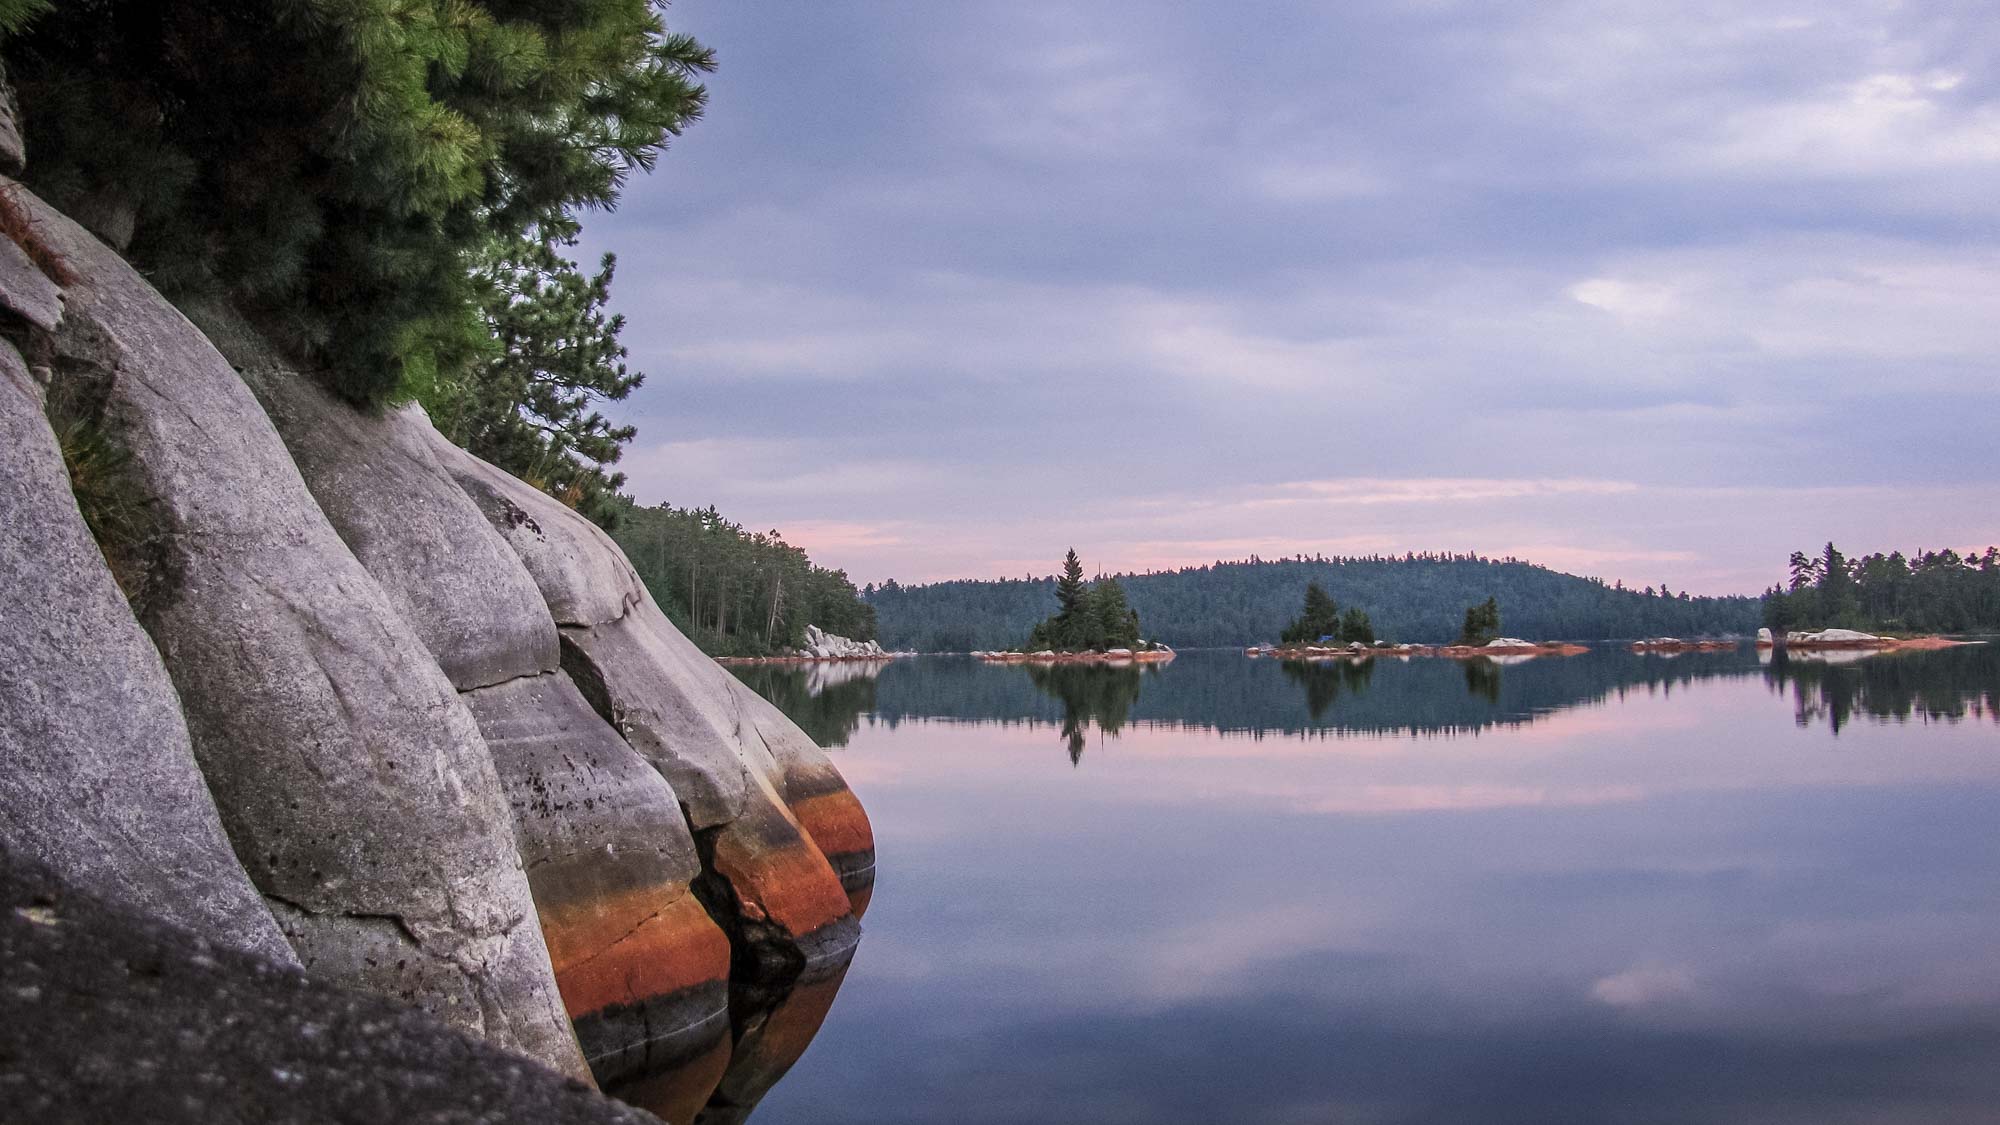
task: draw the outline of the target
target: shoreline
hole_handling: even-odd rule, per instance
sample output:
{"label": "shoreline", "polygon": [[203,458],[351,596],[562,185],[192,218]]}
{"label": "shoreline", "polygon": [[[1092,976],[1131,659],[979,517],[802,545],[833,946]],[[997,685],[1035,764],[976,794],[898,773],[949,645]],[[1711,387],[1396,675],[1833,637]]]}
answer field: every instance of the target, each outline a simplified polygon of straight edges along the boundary
{"label": "shoreline", "polygon": [[976,652],[969,654],[985,664],[1096,664],[1115,665],[1164,663],[1172,661],[1176,655],[1173,650],[1165,648],[1139,651],[1060,653],[1049,651],[1032,653],[996,652]]}

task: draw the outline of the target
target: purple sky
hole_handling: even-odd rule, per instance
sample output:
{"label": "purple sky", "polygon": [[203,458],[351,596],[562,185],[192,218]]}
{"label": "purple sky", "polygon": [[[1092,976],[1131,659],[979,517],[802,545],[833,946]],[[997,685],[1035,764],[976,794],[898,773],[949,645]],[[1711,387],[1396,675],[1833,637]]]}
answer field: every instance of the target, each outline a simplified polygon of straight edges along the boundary
{"label": "purple sky", "polygon": [[860,581],[1049,573],[1073,543],[1094,571],[1261,555],[1469,550],[1699,593],[1754,592],[1780,577],[1787,554],[1833,538],[1851,552],[2000,541],[2000,17],[1975,2],[1258,2],[1195,6],[1145,2],[761,3],[677,0],[668,19],[719,50],[710,111],[612,213],[590,218],[584,253],[619,252],[615,301],[645,387],[615,413],[641,427],[624,463],[640,501],[703,505],[787,537]]}

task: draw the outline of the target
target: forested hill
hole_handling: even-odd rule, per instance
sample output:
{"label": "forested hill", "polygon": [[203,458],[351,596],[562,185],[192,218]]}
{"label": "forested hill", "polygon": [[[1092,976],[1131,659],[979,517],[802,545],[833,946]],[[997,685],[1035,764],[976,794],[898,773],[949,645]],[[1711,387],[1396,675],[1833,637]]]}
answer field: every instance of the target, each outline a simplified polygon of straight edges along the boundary
{"label": "forested hill", "polygon": [[[1273,640],[1299,610],[1308,581],[1318,581],[1341,606],[1367,611],[1379,636],[1396,641],[1443,642],[1456,637],[1466,608],[1490,596],[1499,599],[1504,634],[1532,639],[1605,639],[1751,632],[1760,624],[1760,602],[1748,597],[1706,598],[1657,590],[1633,591],[1524,562],[1449,555],[1410,555],[1393,558],[1305,558],[1224,562],[1179,570],[1118,576],[1149,637],[1177,646],[1236,645]],[[879,638],[886,648],[926,651],[962,651],[1017,646],[1056,603],[1054,576],[1042,578],[952,581],[906,587],[892,581],[863,589],[862,596],[876,611]]]}

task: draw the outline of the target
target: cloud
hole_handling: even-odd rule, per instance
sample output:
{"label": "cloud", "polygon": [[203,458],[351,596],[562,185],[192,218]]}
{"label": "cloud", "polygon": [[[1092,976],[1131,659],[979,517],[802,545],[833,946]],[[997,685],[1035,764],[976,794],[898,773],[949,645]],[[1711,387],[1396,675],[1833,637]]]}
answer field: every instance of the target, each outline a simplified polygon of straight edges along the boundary
{"label": "cloud", "polygon": [[[611,214],[589,217],[586,250],[621,253],[614,298],[645,387],[613,412],[642,428],[627,469],[642,501],[711,502],[750,525],[896,527],[889,537],[827,538],[825,549],[857,575],[1009,574],[1071,541],[1116,567],[1200,560],[1205,552],[1533,548],[1550,561],[1708,590],[1754,589],[1791,547],[1836,538],[1859,549],[1988,538],[2000,369],[2000,37],[1982,6],[1957,0],[1918,8],[1848,0],[1792,8],[1719,0],[1494,6],[1262,0],[1230,13],[1111,0],[1101,4],[850,5],[773,14],[711,0],[677,0],[668,19],[721,49],[709,113]],[[1845,506],[1800,495],[1806,487],[1856,488]],[[1769,488],[1724,504],[1722,488]]]}
{"label": "cloud", "polygon": [[1599,979],[1590,986],[1589,995],[1599,1003],[1618,1008],[1633,1008],[1684,1000],[1694,994],[1697,985],[1693,973],[1686,968],[1667,965],[1648,964],[1637,966]]}

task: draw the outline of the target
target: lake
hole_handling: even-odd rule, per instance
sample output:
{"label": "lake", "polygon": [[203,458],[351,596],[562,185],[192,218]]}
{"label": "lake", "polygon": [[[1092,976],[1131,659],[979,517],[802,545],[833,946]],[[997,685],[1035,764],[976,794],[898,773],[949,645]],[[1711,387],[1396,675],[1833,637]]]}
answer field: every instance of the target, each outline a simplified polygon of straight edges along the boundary
{"label": "lake", "polygon": [[1507,664],[1420,659],[1306,665],[1195,650],[1160,668],[986,666],[964,657],[921,657],[888,664],[736,669],[826,745],[874,820],[879,875],[861,946],[815,1042],[756,1112],[759,1124],[863,1122],[1987,1122],[2000,1111],[2000,645],[1818,660],[1740,653],[1640,656],[1618,649]]}

